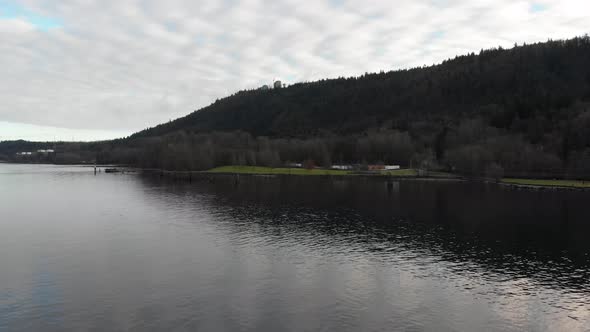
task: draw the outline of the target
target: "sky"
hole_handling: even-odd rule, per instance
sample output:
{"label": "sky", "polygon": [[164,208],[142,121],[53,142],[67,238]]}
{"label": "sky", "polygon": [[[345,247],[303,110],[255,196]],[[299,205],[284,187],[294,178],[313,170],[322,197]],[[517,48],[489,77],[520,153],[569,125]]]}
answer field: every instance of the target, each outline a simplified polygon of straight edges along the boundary
{"label": "sky", "polygon": [[185,115],[239,90],[255,88],[279,79],[289,84],[306,81],[435,64],[454,56],[487,48],[573,37],[590,33],[590,0],[312,0],[221,0],[211,1],[189,0],[0,0],[0,140],[20,139],[37,140],[93,140],[120,137]]}

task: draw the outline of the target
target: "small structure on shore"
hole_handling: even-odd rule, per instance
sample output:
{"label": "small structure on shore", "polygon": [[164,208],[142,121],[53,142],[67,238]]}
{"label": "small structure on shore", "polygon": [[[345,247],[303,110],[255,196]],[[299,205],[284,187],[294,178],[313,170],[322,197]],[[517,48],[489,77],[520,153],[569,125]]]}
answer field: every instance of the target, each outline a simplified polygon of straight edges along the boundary
{"label": "small structure on shore", "polygon": [[370,171],[378,171],[385,170],[385,165],[382,165],[379,164],[375,165],[367,165],[367,170]]}
{"label": "small structure on shore", "polygon": [[398,165],[389,165],[377,164],[375,165],[368,165],[367,168],[370,171],[375,171],[392,170],[396,170],[400,169],[400,166]]}
{"label": "small structure on shore", "polygon": [[354,166],[352,165],[332,165],[331,168],[337,170],[353,170],[354,168]]}
{"label": "small structure on shore", "polygon": [[56,152],[52,149],[39,149],[41,150],[37,150],[38,155],[39,154],[46,155]]}

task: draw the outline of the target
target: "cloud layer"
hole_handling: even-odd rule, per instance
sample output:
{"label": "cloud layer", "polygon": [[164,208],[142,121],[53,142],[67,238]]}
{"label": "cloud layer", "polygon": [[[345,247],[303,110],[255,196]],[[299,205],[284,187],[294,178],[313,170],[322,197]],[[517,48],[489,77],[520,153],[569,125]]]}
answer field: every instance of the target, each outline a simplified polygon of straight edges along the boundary
{"label": "cloud layer", "polygon": [[590,32],[590,2],[583,0],[549,0],[527,1],[501,0],[419,0],[385,1],[371,0],[284,1],[238,0],[210,1],[176,0],[159,1],[117,0],[30,0],[12,1],[0,0],[0,121],[67,128],[131,132],[185,115],[237,90],[257,87],[278,78],[289,83],[437,63],[455,55],[495,46],[509,47],[515,43],[543,41],[549,38],[568,38]]}

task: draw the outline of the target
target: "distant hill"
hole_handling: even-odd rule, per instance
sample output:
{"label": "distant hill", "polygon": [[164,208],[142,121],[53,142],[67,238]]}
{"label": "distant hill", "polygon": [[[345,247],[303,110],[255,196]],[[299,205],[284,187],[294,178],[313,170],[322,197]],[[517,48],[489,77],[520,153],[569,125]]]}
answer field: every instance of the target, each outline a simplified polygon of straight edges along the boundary
{"label": "distant hill", "polygon": [[553,41],[504,49],[500,48],[483,50],[478,54],[463,55],[434,66],[374,74],[367,74],[357,78],[343,78],[296,84],[282,89],[242,91],[177,120],[137,133],[133,137],[161,135],[179,130],[196,131],[226,131],[241,130],[256,136],[262,135],[277,137],[307,137],[329,132],[340,134],[350,134],[385,125],[398,129],[407,130],[412,122],[422,119],[454,120],[459,117],[481,115],[491,120],[494,126],[509,128],[516,119],[526,119],[542,115],[551,116],[578,101],[590,100],[590,40],[587,36],[564,41]]}

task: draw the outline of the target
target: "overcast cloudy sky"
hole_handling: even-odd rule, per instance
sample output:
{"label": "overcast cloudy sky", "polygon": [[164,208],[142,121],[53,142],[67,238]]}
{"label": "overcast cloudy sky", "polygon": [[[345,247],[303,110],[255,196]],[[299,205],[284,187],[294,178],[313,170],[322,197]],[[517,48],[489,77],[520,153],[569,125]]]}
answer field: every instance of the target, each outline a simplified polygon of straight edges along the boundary
{"label": "overcast cloudy sky", "polygon": [[20,138],[34,140],[72,139],[83,140],[117,137],[185,115],[237,90],[258,87],[278,78],[290,83],[437,63],[455,55],[501,45],[507,47],[520,43],[572,37],[590,32],[590,0],[543,0],[525,1],[503,0],[313,0],[236,0],[210,1],[188,0],[0,0],[0,140]]}

